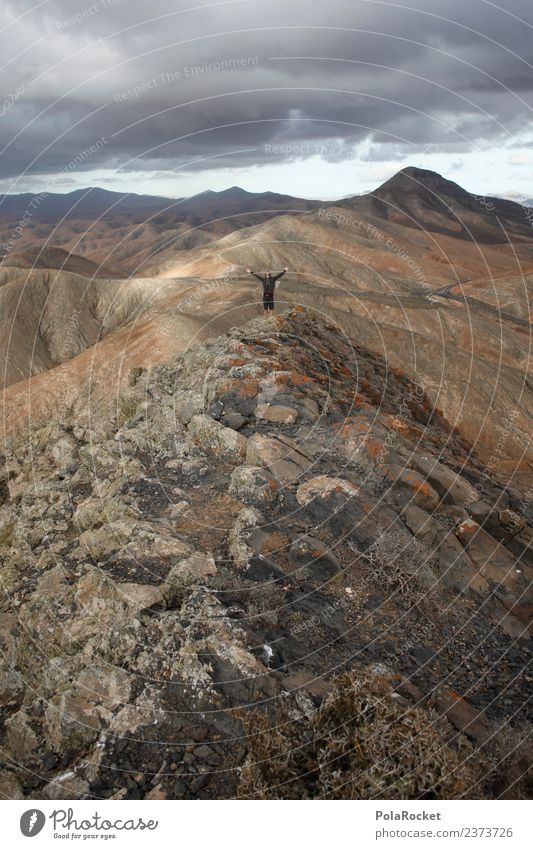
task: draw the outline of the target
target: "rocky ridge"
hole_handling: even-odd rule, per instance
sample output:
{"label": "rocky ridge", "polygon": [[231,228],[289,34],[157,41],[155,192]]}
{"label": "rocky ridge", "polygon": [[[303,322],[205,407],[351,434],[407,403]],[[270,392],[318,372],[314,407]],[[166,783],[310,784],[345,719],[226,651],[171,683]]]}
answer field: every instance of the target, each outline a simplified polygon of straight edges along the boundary
{"label": "rocky ridge", "polygon": [[[364,793],[386,798],[412,793],[427,798],[520,794],[526,774],[515,780],[522,732],[528,720],[532,555],[531,505],[527,494],[498,480],[409,378],[345,337],[337,326],[298,307],[272,321],[255,320],[150,371],[135,370],[113,421],[90,429],[72,421],[50,423],[8,443],[0,477],[0,555],[2,586],[0,701],[3,733],[0,793],[11,798],[218,798],[255,795],[307,797]],[[394,715],[401,737],[387,736],[384,768],[373,773],[374,739]],[[426,750],[413,744],[412,760],[395,756],[411,729],[429,741]],[[272,766],[292,758],[301,738],[306,754],[280,782]],[[347,729],[342,741],[332,732],[344,720]],[[366,755],[359,761],[342,757],[356,749]],[[329,769],[328,753],[339,760],[339,770]],[[406,784],[406,769],[417,775],[414,785]],[[466,763],[461,781],[449,779]]]}

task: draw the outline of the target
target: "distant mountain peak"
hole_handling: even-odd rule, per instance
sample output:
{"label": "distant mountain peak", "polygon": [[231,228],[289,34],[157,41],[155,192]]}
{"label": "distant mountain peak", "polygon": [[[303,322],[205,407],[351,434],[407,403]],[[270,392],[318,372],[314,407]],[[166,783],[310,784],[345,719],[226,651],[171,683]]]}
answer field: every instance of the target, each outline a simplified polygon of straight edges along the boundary
{"label": "distant mountain peak", "polygon": [[425,169],[415,166],[408,166],[399,170],[398,174],[404,174],[410,176],[417,179],[432,178],[438,177],[436,178],[445,179],[439,173],[429,169]]}
{"label": "distant mountain peak", "polygon": [[251,193],[244,189],[236,185],[235,185],[216,193],[217,194],[226,198],[243,198],[250,197]]}
{"label": "distant mountain peak", "polygon": [[512,201],[488,196],[484,193],[474,194],[437,172],[413,166],[407,166],[368,194],[340,203],[386,220],[392,220],[405,226],[489,244],[498,244],[512,239],[516,241],[531,240],[531,230],[522,206]]}

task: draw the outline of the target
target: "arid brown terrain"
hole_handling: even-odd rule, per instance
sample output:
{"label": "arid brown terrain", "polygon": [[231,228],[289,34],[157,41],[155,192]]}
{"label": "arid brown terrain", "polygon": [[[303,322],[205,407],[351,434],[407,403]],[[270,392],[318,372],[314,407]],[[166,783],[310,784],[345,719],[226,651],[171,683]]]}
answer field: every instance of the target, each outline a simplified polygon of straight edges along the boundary
{"label": "arid brown terrain", "polygon": [[[3,453],[0,469],[0,572],[2,583],[0,698],[2,745],[0,794],[8,798],[200,799],[205,798],[526,798],[531,796],[530,691],[533,553],[530,339],[533,233],[520,204],[470,194],[434,173],[408,167],[371,194],[323,204],[270,195],[207,193],[167,213],[164,199],[122,198],[109,218],[105,197],[91,189],[84,220],[62,206],[30,224],[0,269]],[[262,319],[260,285],[245,270],[277,269],[290,268],[277,289],[277,317]],[[8,213],[21,214],[14,199]]]}
{"label": "arid brown terrain", "polygon": [[[229,190],[226,208],[215,192],[196,197],[185,248],[176,243],[142,255],[146,257],[128,282],[103,284],[91,278],[72,287],[63,270],[53,274],[34,268],[25,274],[1,271],[2,330],[6,343],[4,426],[8,433],[28,419],[29,407],[34,422],[48,417],[60,394],[68,408],[86,407],[94,398],[93,415],[101,408],[101,386],[106,397],[115,397],[131,368],[163,361],[174,353],[252,317],[260,308],[259,287],[244,273],[247,266],[291,269],[277,295],[282,305],[300,303],[334,318],[350,337],[384,357],[391,367],[402,369],[423,387],[434,405],[489,459],[500,439],[499,416],[512,412],[513,425],[500,452],[502,469],[524,475],[530,470],[529,423],[532,410],[529,368],[533,232],[519,203],[475,197],[434,173],[407,168],[372,194],[332,204],[275,216],[251,226],[234,226],[252,217],[257,197]],[[107,242],[95,260],[103,266],[122,259]],[[63,290],[77,288],[78,310],[64,305]],[[232,231],[218,238],[205,234],[220,221]],[[62,340],[73,338],[65,356],[49,334]],[[38,373],[58,363],[64,364],[42,379]],[[242,216],[236,215],[239,194],[244,194]],[[259,216],[269,199],[259,195]],[[277,205],[296,201],[272,195]],[[192,223],[199,216],[204,223],[201,232]],[[136,241],[131,234],[123,246]],[[34,374],[30,383],[20,380]]]}

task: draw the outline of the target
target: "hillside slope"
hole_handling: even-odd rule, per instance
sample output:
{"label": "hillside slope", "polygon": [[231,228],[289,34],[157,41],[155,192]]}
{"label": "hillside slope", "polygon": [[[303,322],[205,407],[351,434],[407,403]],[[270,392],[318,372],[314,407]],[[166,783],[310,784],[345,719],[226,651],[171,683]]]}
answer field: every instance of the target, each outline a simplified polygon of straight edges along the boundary
{"label": "hillside slope", "polygon": [[[491,413],[497,410],[500,416],[513,411],[513,427],[504,440],[503,455],[531,461],[529,423],[533,408],[530,380],[531,306],[533,295],[533,238],[518,244],[483,244],[435,233],[334,207],[303,215],[279,217],[267,223],[233,233],[202,248],[180,253],[154,273],[175,278],[181,274],[216,279],[216,297],[224,304],[222,282],[227,293],[236,287],[253,295],[257,288],[251,280],[246,287],[242,274],[247,265],[257,269],[290,267],[278,291],[278,299],[291,303],[300,303],[333,316],[350,338],[361,342],[421,383],[435,405],[444,410],[449,420],[488,458],[500,440],[499,423]],[[198,282],[199,301],[204,286]]]}
{"label": "hillside slope", "polygon": [[[124,241],[124,252],[134,245],[132,259],[141,259],[144,277],[111,284],[100,306],[87,312],[87,328],[71,348],[68,362],[49,347],[49,330],[40,326],[46,288],[40,282],[34,310],[25,295],[19,305],[17,279],[7,275],[0,280],[12,281],[12,295],[2,314],[2,328],[10,347],[8,382],[12,384],[2,398],[4,431],[14,432],[22,423],[44,421],[65,408],[76,408],[81,416],[106,416],[109,405],[125,385],[130,367],[150,366],[250,318],[261,310],[259,284],[243,270],[290,267],[278,291],[279,304],[302,304],[334,318],[351,339],[365,345],[421,385],[431,400],[477,449],[488,463],[495,455],[502,473],[531,474],[530,420],[533,413],[530,373],[533,233],[525,240],[516,220],[516,203],[488,211],[475,197],[436,174],[406,169],[375,192],[405,209],[400,221],[373,212],[374,196],[343,200],[348,206],[329,206],[276,215],[253,226],[243,226],[221,236],[181,223],[174,229],[158,231],[155,218],[132,242]],[[194,200],[210,216],[218,203],[226,210],[226,217],[209,225],[231,227],[264,214],[262,204],[282,204],[283,196],[251,196],[236,189],[223,193],[205,193]],[[58,341],[76,321],[78,290],[75,286],[61,308],[57,301],[49,316],[57,315]],[[463,213],[480,235],[481,241],[467,240],[455,226]],[[440,207],[441,232],[432,232],[433,220],[427,213],[430,198]],[[501,242],[494,241],[496,219],[506,227]],[[455,200],[453,210],[440,197]],[[117,238],[109,221],[109,238]],[[506,240],[516,231],[518,241]],[[19,378],[34,374],[29,383]]]}
{"label": "hillside slope", "polygon": [[189,198],[165,198],[108,191],[96,188],[84,189],[65,194],[48,193],[0,196],[0,244],[7,246],[8,254],[47,249],[52,245],[83,256],[99,265],[122,268],[130,275],[138,276],[143,266],[151,264],[160,252],[171,252],[220,237],[234,230],[263,221],[288,211],[305,211],[321,206],[321,202],[291,197],[271,192],[254,193],[234,187],[223,191],[206,191]]}
{"label": "hillside slope", "polygon": [[231,798],[238,796],[297,798],[402,798],[519,797],[531,791],[521,765],[528,756],[523,743],[529,684],[525,671],[531,652],[532,517],[526,494],[488,470],[409,379],[363,347],[350,342],[340,327],[298,308],[273,321],[256,320],[146,373],[135,373],[118,403],[115,422],[82,428],[75,418],[33,429],[29,440],[9,440],[0,483],[0,555],[4,596],[0,635],[4,657],[0,680],[4,718],[0,793],[11,798]]}
{"label": "hillside slope", "polygon": [[451,235],[464,240],[488,244],[525,241],[531,240],[531,227],[522,204],[500,198],[471,194],[454,182],[444,178],[438,173],[414,167],[407,167],[399,172],[373,192],[366,195],[355,197],[346,204],[351,208],[384,219],[426,231]]}
{"label": "hillside slope", "polygon": [[0,267],[35,269],[54,269],[79,274],[88,277],[93,277],[114,279],[126,276],[122,271],[105,266],[101,266],[86,257],[70,253],[62,248],[53,245],[45,248],[32,247],[20,252],[11,253],[2,260]]}
{"label": "hillside slope", "polygon": [[102,280],[65,271],[34,269],[5,268],[0,266],[0,384],[7,386],[31,375],[36,375],[78,355],[114,330],[130,321],[151,299],[150,283],[146,280]]}

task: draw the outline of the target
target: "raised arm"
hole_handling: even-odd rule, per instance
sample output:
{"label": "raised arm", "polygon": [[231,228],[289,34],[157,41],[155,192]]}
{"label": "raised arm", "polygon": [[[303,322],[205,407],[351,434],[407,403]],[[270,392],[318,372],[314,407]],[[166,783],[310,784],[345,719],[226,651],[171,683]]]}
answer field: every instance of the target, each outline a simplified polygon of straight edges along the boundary
{"label": "raised arm", "polygon": [[247,269],[247,272],[258,279],[261,282],[263,282],[263,278],[259,275],[255,273],[250,269]]}
{"label": "raised arm", "polygon": [[275,282],[279,280],[288,270],[288,268],[285,268],[283,271],[276,275],[272,278],[273,282]]}

